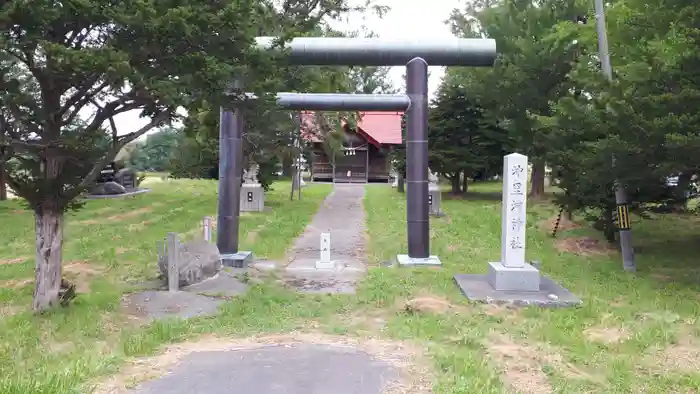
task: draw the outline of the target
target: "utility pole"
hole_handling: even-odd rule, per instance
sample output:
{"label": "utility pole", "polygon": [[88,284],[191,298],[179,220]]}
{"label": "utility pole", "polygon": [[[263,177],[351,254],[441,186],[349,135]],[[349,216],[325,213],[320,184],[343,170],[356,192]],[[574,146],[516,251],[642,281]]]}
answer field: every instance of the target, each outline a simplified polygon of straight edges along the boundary
{"label": "utility pole", "polygon": [[[619,232],[620,245],[624,270],[632,272],[636,271],[635,257],[632,242],[631,224],[630,219],[627,192],[617,179],[614,183],[616,205],[617,207],[617,224]],[[608,46],[606,26],[603,0],[594,0],[594,4],[596,16],[596,25],[598,40],[599,54],[602,72],[611,83],[613,78]],[[613,154],[612,161],[613,172],[616,165],[616,159]]]}

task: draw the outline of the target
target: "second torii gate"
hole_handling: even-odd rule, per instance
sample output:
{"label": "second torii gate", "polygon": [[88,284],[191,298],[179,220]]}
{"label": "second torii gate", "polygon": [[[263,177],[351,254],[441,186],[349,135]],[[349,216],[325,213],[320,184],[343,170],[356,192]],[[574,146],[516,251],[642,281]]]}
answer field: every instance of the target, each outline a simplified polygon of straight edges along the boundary
{"label": "second torii gate", "polygon": [[[285,49],[275,46],[276,37],[257,37],[256,42],[260,50],[284,50],[291,64],[313,66],[392,66],[407,65],[406,95],[297,94],[293,93],[278,93],[277,102],[280,107],[288,109],[327,110],[380,110],[389,111],[406,110],[407,116],[406,157],[408,254],[396,256],[400,265],[440,264],[439,258],[429,254],[428,159],[428,65],[487,67],[493,66],[496,55],[496,44],[494,39],[464,39],[456,38],[422,42],[376,38],[306,37],[294,38]],[[230,265],[241,265],[251,254],[238,251],[238,231],[241,173],[239,158],[242,154],[241,138],[243,126],[242,111],[222,108],[220,127],[220,169],[217,243],[223,260]],[[242,86],[239,81],[234,87],[240,90]]]}

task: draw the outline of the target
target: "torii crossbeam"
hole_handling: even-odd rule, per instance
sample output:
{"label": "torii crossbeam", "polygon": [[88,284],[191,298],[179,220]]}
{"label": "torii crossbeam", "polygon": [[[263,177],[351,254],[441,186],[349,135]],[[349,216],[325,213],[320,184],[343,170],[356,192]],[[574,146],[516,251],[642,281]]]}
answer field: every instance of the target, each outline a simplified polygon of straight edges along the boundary
{"label": "torii crossbeam", "polygon": [[[428,160],[428,65],[486,67],[492,66],[496,56],[496,42],[491,39],[464,39],[458,38],[418,41],[372,38],[305,37],[295,38],[285,45],[276,45],[277,37],[257,37],[256,44],[260,50],[279,51],[286,54],[289,64],[315,66],[339,65],[352,66],[392,66],[407,65],[406,95],[367,95],[278,93],[277,102],[281,108],[297,110],[305,109],[318,110],[374,110],[387,111],[406,110],[407,118],[406,152],[407,160],[407,220],[408,254],[396,256],[401,265],[440,264],[439,258],[429,254]],[[220,130],[220,182],[217,244],[224,260],[237,259],[238,245],[238,222],[240,198],[240,160],[233,159],[241,157],[242,114],[240,109],[232,110],[222,108]]]}

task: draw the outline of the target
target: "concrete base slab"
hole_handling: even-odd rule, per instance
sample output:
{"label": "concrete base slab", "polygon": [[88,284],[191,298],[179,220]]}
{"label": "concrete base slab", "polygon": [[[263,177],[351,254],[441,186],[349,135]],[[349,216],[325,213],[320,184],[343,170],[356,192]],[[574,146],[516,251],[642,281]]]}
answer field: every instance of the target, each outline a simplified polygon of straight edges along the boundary
{"label": "concrete base slab", "polygon": [[247,285],[239,280],[233,275],[223,271],[214,276],[198,283],[186,287],[181,290],[202,295],[217,297],[218,296],[231,297],[243,294],[247,291],[248,287]]}
{"label": "concrete base slab", "polygon": [[152,190],[145,188],[136,188],[132,189],[128,189],[125,193],[120,194],[108,195],[95,195],[89,194],[85,196],[85,199],[110,199],[128,197],[150,192]]}
{"label": "concrete base slab", "polygon": [[355,294],[356,283],[364,276],[365,271],[348,267],[342,268],[337,266],[333,269],[325,270],[303,268],[289,269],[285,270],[282,280],[288,285],[294,287],[300,292],[309,293],[332,294]]}
{"label": "concrete base slab", "polygon": [[335,261],[316,261],[315,263],[315,267],[316,269],[329,270],[335,269],[336,264]]}
{"label": "concrete base slab", "polygon": [[253,253],[250,251],[240,251],[234,254],[222,254],[221,257],[222,264],[225,266],[237,268],[244,268],[248,266],[253,260]]}
{"label": "concrete base slab", "polygon": [[167,318],[177,318],[186,319],[191,317],[212,315],[218,312],[219,307],[223,302],[223,300],[183,291],[174,292],[150,290],[126,295],[123,300],[125,308],[136,315],[152,320]]}
{"label": "concrete base slab", "polygon": [[[318,271],[317,264],[320,260],[309,258],[300,258],[292,261],[285,267],[285,271],[289,272],[306,271]],[[366,271],[366,267],[360,263],[355,261],[341,260],[332,260],[333,264],[322,269],[327,270],[331,270],[337,272],[362,271],[362,272]]]}
{"label": "concrete base slab", "polygon": [[527,306],[532,305],[544,307],[569,307],[581,305],[582,301],[566,289],[545,276],[541,274],[539,290],[535,292],[525,291],[500,291],[493,288],[489,282],[488,275],[468,274],[459,274],[454,276],[454,280],[462,292],[469,300],[486,303],[501,304],[509,304],[519,306]]}
{"label": "concrete base slab", "polygon": [[206,351],[193,353],[181,359],[166,375],[138,385],[133,392],[137,394],[189,394],[193,393],[212,394],[271,394],[275,393],[296,394],[382,394],[391,382],[399,381],[399,373],[388,364],[352,347],[309,344],[302,343],[290,345],[274,345],[256,348],[225,351]]}
{"label": "concrete base slab", "polygon": [[407,255],[397,255],[397,261],[400,266],[440,266],[442,261],[436,256],[431,256],[427,258],[412,258]]}
{"label": "concrete base slab", "polygon": [[499,262],[490,262],[488,269],[488,278],[489,282],[493,288],[499,291],[530,291],[535,292],[540,290],[540,274],[538,270],[531,265],[526,263],[523,267],[507,267]]}
{"label": "concrete base slab", "polygon": [[263,260],[257,260],[250,264],[251,267],[261,271],[272,271],[276,269],[278,265],[277,263],[273,261]]}

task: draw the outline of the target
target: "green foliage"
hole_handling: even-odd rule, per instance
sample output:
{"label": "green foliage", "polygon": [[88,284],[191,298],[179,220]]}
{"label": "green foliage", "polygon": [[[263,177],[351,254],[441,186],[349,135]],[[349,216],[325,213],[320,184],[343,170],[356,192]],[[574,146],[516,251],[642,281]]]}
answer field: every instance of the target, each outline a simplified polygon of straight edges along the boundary
{"label": "green foliage", "polygon": [[[151,130],[177,120],[177,108],[198,109],[205,103],[211,108],[230,104],[229,89],[232,76],[251,77],[259,82],[248,89],[266,99],[265,93],[280,80],[265,80],[284,65],[279,57],[256,50],[254,38],[262,33],[273,33],[285,39],[300,32],[310,32],[323,24],[324,19],[341,17],[344,13],[358,9],[345,0],[318,1],[292,0],[251,0],[229,1],[190,0],[186,2],[171,0],[126,0],[118,2],[95,0],[72,0],[41,2],[10,0],[0,3],[0,160],[7,183],[37,213],[37,275],[34,309],[39,313],[59,303],[56,272],[60,273],[63,215],[66,210],[77,205],[77,198],[93,186],[102,169],[128,144]],[[139,111],[149,122],[138,130],[120,135],[114,117],[129,111]],[[159,152],[159,166],[163,165],[165,153]]]}
{"label": "green foliage", "polygon": [[[310,163],[310,142],[300,137],[300,129],[319,135],[324,142],[324,148],[330,156],[341,146],[341,124],[346,123],[353,128],[359,114],[352,112],[316,113],[300,128],[300,114],[279,109],[269,95],[243,106],[244,116],[246,121],[244,138],[244,168],[250,162],[256,162],[259,166],[258,178],[265,187],[276,176],[279,166],[288,166],[300,155],[305,156]],[[389,67],[327,67],[285,66],[268,75],[250,74],[243,79],[247,90],[273,92],[328,92],[389,93],[394,91],[388,76]],[[200,102],[188,108],[190,115],[185,123],[186,142],[171,162],[171,173],[173,177],[213,178],[218,176],[218,168],[219,108],[210,102]],[[309,30],[298,32],[303,35],[340,36],[344,33],[313,25]],[[288,173],[288,168],[283,172]]]}
{"label": "green foliage", "polygon": [[490,118],[481,107],[477,106],[464,89],[458,86],[443,84],[433,105],[430,109],[429,120],[430,133],[429,146],[429,157],[431,169],[442,174],[452,181],[456,188],[453,192],[459,192],[459,180],[461,173],[470,178],[483,173],[495,174],[500,173],[503,155],[509,152],[511,143],[506,131],[499,126],[497,120]]}
{"label": "green foliage", "polygon": [[139,171],[151,171],[160,172],[167,171],[171,160],[183,137],[182,131],[172,128],[166,128],[155,133],[149,134],[143,142],[139,141],[132,142],[131,147],[125,147],[126,153],[122,160],[125,164]]}
{"label": "green foliage", "polygon": [[406,113],[402,115],[401,122],[402,144],[394,147],[391,152],[389,156],[392,163],[394,163],[394,169],[405,178],[406,174],[406,134],[407,118]]}
{"label": "green foliage", "polygon": [[[538,3],[521,0],[474,1],[461,12],[454,12],[450,21],[455,34],[471,37],[484,35],[496,39],[500,55],[493,69],[448,69],[445,83],[464,87],[477,103],[498,116],[516,141],[516,149],[530,156],[532,161],[546,160],[563,191],[557,200],[569,211],[579,210],[597,222],[609,222],[611,209],[614,205],[614,183],[617,179],[627,191],[634,210],[639,213],[662,206],[683,208],[692,177],[699,172],[697,155],[700,145],[698,105],[700,101],[700,56],[697,51],[700,40],[700,12],[693,2],[622,0],[607,4],[606,16],[614,82],[607,81],[601,73],[598,55],[598,40],[592,2],[550,0]],[[671,188],[665,185],[666,176],[679,174],[679,187]],[[586,24],[574,23],[585,16]]]}
{"label": "green foliage", "polygon": [[[253,1],[229,2],[191,1],[186,4],[170,1],[124,1],[107,5],[98,0],[34,3],[29,8],[24,1],[5,1],[0,9],[0,50],[2,54],[0,96],[2,109],[3,146],[12,152],[15,164],[9,168],[8,183],[37,210],[62,210],[68,207],[78,195],[90,187],[105,164],[111,162],[122,147],[158,125],[169,122],[176,117],[175,108],[203,99],[219,101],[231,74],[244,64],[263,64],[263,58],[250,49],[258,25],[269,23],[265,10]],[[119,136],[113,126],[108,138],[112,141],[104,146],[92,143],[95,138],[104,138],[103,125],[117,115],[130,110],[141,110],[141,115],[151,119],[147,126],[135,132]],[[91,108],[95,114],[84,123],[77,122],[80,111],[89,113]],[[72,134],[66,131],[71,126],[78,127]]]}

